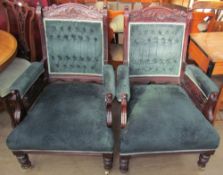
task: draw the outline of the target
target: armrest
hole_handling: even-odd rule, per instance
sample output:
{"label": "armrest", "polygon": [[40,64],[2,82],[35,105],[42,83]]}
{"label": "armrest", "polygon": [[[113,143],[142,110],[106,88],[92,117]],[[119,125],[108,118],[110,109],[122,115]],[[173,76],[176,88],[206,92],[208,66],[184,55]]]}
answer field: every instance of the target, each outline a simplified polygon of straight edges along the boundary
{"label": "armrest", "polygon": [[192,65],[187,65],[186,69],[182,84],[184,88],[195,104],[199,110],[200,110],[210,123],[214,123],[214,108],[217,101],[217,100],[219,89],[211,79],[206,75],[198,68],[197,67]]}
{"label": "armrest", "polygon": [[121,100],[124,94],[125,96],[126,94],[127,100],[128,102],[130,98],[130,90],[129,73],[129,69],[128,65],[120,65],[117,70],[117,81],[116,96],[119,102],[121,102]]}
{"label": "armrest", "polygon": [[20,96],[23,97],[26,93],[39,77],[44,71],[44,68],[42,63],[37,62],[33,62],[25,71],[11,86],[10,89],[11,91],[15,91],[15,90],[19,92]]}
{"label": "armrest", "polygon": [[121,102],[121,128],[125,128],[125,127],[127,123],[127,102],[129,101],[130,97],[130,90],[129,73],[129,69],[128,65],[121,65],[118,67],[117,74],[117,87],[116,96],[119,102]]}
{"label": "armrest", "polygon": [[193,65],[188,65],[186,68],[185,74],[199,89],[207,98],[213,93],[218,93],[219,91],[219,89],[215,83],[205,74],[197,67]]}
{"label": "armrest", "polygon": [[112,66],[112,65],[105,64],[103,68],[103,78],[105,89],[105,99],[107,114],[107,126],[110,127],[112,126],[112,102],[115,96],[115,77],[114,70]]}
{"label": "armrest", "polygon": [[115,75],[114,70],[112,66],[112,65],[105,64],[103,70],[103,78],[105,89],[105,93],[108,94],[112,94],[112,98],[114,99],[115,95]]}

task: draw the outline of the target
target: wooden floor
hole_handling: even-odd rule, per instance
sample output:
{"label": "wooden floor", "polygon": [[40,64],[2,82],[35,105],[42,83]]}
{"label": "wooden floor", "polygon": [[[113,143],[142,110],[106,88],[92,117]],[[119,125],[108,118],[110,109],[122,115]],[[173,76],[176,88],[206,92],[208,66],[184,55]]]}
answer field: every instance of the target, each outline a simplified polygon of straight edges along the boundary
{"label": "wooden floor", "polygon": [[[0,114],[0,175],[99,175],[103,175],[104,171],[101,157],[79,156],[48,155],[31,155],[30,158],[34,166],[32,169],[26,170],[21,169],[15,158],[12,154],[8,149],[5,143],[6,138],[10,131],[11,130],[9,116],[5,111]],[[144,158],[135,158],[131,159],[129,175],[222,175],[223,169],[223,121],[217,121],[215,126],[219,133],[222,138],[220,146],[214,156],[212,156],[205,170],[199,169],[196,163],[198,159],[198,155],[185,154],[179,155],[169,155],[151,156]],[[119,165],[118,160],[118,156],[117,152],[118,148],[118,142],[115,148],[116,152],[115,156],[114,167],[110,174],[117,175],[121,174],[118,169]],[[113,129],[118,127],[118,114],[120,109],[114,107],[115,124]],[[115,139],[119,141],[119,129],[115,129]]]}

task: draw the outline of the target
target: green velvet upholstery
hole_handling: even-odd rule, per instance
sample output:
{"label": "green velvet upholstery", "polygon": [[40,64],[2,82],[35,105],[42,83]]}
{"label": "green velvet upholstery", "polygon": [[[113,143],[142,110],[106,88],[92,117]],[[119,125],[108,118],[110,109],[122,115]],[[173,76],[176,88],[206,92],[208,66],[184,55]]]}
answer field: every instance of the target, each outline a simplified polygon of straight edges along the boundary
{"label": "green velvet upholstery", "polygon": [[1,72],[0,73],[0,97],[4,97],[10,93],[10,88],[11,86],[18,77],[20,77],[26,69],[30,66],[30,62],[27,61],[27,60],[19,58],[15,58],[10,65]]}
{"label": "green velvet upholstery", "polygon": [[35,82],[44,71],[44,68],[42,63],[37,62],[33,62],[23,73],[12,85],[10,88],[11,91],[16,90],[18,90],[22,98],[29,89]]}
{"label": "green velvet upholstery", "polygon": [[112,130],[106,126],[106,114],[104,98],[105,93],[103,85],[91,83],[62,83],[58,84],[50,84],[45,88],[34,105],[28,113],[26,117],[11,133],[7,139],[7,145],[12,150],[37,150],[60,151],[78,151],[101,152],[112,152],[113,148],[113,137]]}
{"label": "green velvet upholstery", "polygon": [[180,86],[174,85],[157,85],[136,85],[131,87],[131,99],[128,105],[128,122],[126,128],[121,131],[121,143],[120,150],[121,154],[134,153],[144,153],[176,151],[190,151],[214,149],[219,145],[219,137],[216,131],[192,102],[184,90]]}
{"label": "green velvet upholstery", "polygon": [[128,65],[120,65],[119,67],[118,65],[117,74],[117,83],[116,96],[119,102],[120,100],[121,102],[121,95],[123,94],[127,94],[127,98],[129,101],[131,94],[130,95],[130,90],[129,73],[129,69]]}
{"label": "green velvet upholstery", "polygon": [[186,68],[185,74],[198,86],[206,97],[208,97],[211,93],[215,92],[218,93],[219,91],[219,89],[217,85],[205,74],[197,67],[193,65],[188,65]]}
{"label": "green velvet upholstery", "polygon": [[102,66],[104,59],[104,44],[103,37],[102,22],[85,21],[65,20],[60,19],[56,20],[45,19],[45,28],[48,60],[49,74],[85,74],[102,75]]}
{"label": "green velvet upholstery", "polygon": [[103,77],[105,89],[105,93],[107,94],[108,93],[112,93],[113,97],[114,100],[115,94],[115,77],[114,70],[112,66],[112,65],[105,64],[103,68]]}
{"label": "green velvet upholstery", "polygon": [[182,56],[182,47],[184,38],[185,26],[183,23],[170,24],[166,23],[136,23],[130,22],[129,30],[129,51],[128,55],[130,71],[130,76],[136,76],[134,77],[143,76],[169,76],[180,77],[180,72]]}

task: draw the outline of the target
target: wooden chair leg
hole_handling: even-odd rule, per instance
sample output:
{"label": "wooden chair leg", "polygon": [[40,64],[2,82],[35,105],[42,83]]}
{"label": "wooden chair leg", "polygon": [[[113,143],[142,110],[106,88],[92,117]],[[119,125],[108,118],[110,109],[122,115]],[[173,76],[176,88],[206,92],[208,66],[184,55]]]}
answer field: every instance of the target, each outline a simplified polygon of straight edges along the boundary
{"label": "wooden chair leg", "polygon": [[210,152],[201,153],[199,157],[198,163],[197,161],[199,167],[204,168],[206,167],[206,165],[208,162],[210,158],[210,156],[214,154],[214,151],[210,151]]}
{"label": "wooden chair leg", "polygon": [[113,154],[103,154],[103,157],[104,169],[108,171],[112,169],[113,165]]}
{"label": "wooden chair leg", "polygon": [[223,96],[223,86],[222,86],[220,91],[216,105],[214,111],[214,119],[216,119],[217,114],[220,109],[222,108]]}
{"label": "wooden chair leg", "polygon": [[130,156],[120,156],[120,171],[123,173],[127,173],[129,168],[129,162]]}
{"label": "wooden chair leg", "polygon": [[16,157],[22,168],[25,169],[31,168],[31,166],[32,166],[28,156],[29,155],[23,152],[13,152],[13,153]]}

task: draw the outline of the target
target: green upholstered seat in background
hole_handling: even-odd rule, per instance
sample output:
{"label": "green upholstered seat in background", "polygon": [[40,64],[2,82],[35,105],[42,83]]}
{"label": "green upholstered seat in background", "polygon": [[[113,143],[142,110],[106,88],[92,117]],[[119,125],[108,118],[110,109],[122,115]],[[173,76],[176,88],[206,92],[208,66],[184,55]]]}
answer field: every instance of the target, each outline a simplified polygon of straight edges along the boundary
{"label": "green upholstered seat in background", "polygon": [[104,100],[105,93],[103,85],[88,83],[65,83],[60,84],[52,84],[46,87],[39,97],[23,122],[17,127],[13,131],[7,139],[7,143],[10,149],[15,150],[33,150],[68,151],[77,151],[100,152],[107,152],[111,153],[113,150],[113,137],[111,129],[106,126],[106,110]]}
{"label": "green upholstered seat in background", "polygon": [[128,123],[125,129],[122,130],[121,135],[121,141],[120,152],[121,154],[130,153],[163,152],[174,151],[193,151],[201,150],[216,149],[219,143],[219,137],[216,131],[195,106],[185,91],[180,87],[176,85],[135,85],[131,87],[131,99],[129,103],[128,118]]}
{"label": "green upholstered seat in background", "polygon": [[[13,87],[15,82],[22,76],[23,77],[24,75],[22,74],[27,74],[29,69],[32,69],[31,72],[36,72],[34,73],[28,73],[33,77],[27,77],[26,80],[27,78],[27,82],[20,82],[22,83],[24,87],[28,87],[28,88],[33,84],[29,82],[28,81],[33,81],[37,79],[43,72],[44,71],[43,66],[41,63],[34,62],[32,63],[24,59],[19,58],[15,58],[12,63],[8,66],[1,72],[0,73],[0,97],[2,97],[2,98],[8,95],[11,91],[12,90],[18,90],[17,87]],[[22,96],[26,93],[27,89],[21,89],[21,91],[20,91]]]}

